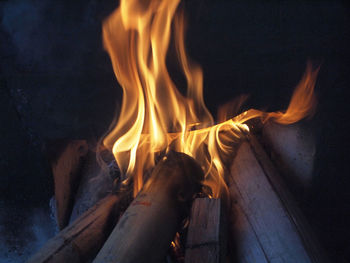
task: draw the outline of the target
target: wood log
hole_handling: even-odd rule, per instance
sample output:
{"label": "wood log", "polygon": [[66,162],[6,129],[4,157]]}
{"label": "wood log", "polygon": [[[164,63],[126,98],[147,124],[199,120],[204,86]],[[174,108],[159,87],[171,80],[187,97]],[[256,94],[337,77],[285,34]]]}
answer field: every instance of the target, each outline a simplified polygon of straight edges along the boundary
{"label": "wood log", "polygon": [[63,230],[56,236],[47,242],[45,246],[27,261],[27,263],[58,263],[67,262],[71,263],[91,261],[96,255],[102,246],[115,225],[119,216],[117,206],[122,197],[112,194],[103,199],[90,209],[83,214],[74,222]]}
{"label": "wood log", "polygon": [[60,230],[61,230],[68,225],[71,213],[73,208],[74,202],[74,197],[79,184],[80,174],[79,172],[81,168],[82,164],[82,159],[88,152],[88,143],[84,140],[74,140],[68,142],[59,155],[56,160],[53,160],[51,164],[54,181],[54,187],[56,204],[57,218],[57,223]]}
{"label": "wood log", "polygon": [[295,226],[312,261],[313,262],[329,262],[328,258],[323,251],[320,244],[314,234],[311,227],[299,207],[293,196],[275,167],[271,161],[261,145],[258,141],[255,136],[250,136],[249,141],[256,158],[264,171],[264,172],[288,214],[289,214],[291,220]]}
{"label": "wood log", "polygon": [[269,262],[261,245],[257,235],[254,230],[244,210],[237,201],[240,197],[236,194],[240,193],[233,182],[230,186],[230,196],[232,200],[232,205],[230,210],[228,214],[229,216],[228,220],[229,222],[229,230],[231,234],[228,240],[229,242],[228,249],[229,247],[229,254],[231,261],[229,262],[246,263],[256,262],[263,263],[269,263]]}
{"label": "wood log", "polygon": [[171,152],[156,165],[149,179],[140,192],[125,212],[103,247],[93,262],[96,263],[109,263],[113,262],[126,263],[144,263],[160,262],[165,259],[167,251],[183,219],[188,215],[193,197],[202,188],[200,183],[203,179],[203,172],[199,165],[190,157],[182,153]]}
{"label": "wood log", "polygon": [[288,190],[279,178],[272,164],[255,138],[251,136],[249,142],[243,142],[238,151],[231,168],[231,174],[229,186],[231,197],[236,202],[233,202],[235,219],[235,224],[233,229],[233,233],[236,237],[237,245],[237,254],[238,262],[323,262],[324,257],[319,249],[310,229]]}
{"label": "wood log", "polygon": [[187,237],[185,259],[185,263],[192,263],[196,262],[205,263],[215,263],[224,262],[226,255],[226,239],[223,235],[226,233],[224,225],[225,223],[223,218],[220,199],[198,198],[193,201]]}
{"label": "wood log", "polygon": [[[84,163],[83,167],[81,171],[81,177],[79,181],[79,185],[75,194],[74,204],[70,218],[70,224],[77,219],[80,215],[86,211],[100,200],[106,196],[114,190],[114,181],[110,174],[110,170],[106,168],[102,168],[96,157],[96,146],[89,144],[89,149],[88,153],[84,158]],[[119,176],[117,182],[120,183]],[[121,175],[118,172],[117,176]]]}
{"label": "wood log", "polygon": [[262,129],[262,135],[263,143],[267,145],[266,149],[270,150],[267,152],[276,166],[281,172],[281,176],[297,190],[306,190],[312,182],[313,176],[314,161],[316,152],[315,139],[312,133],[305,125],[303,127],[300,123],[289,125],[283,125],[272,122],[267,122]]}

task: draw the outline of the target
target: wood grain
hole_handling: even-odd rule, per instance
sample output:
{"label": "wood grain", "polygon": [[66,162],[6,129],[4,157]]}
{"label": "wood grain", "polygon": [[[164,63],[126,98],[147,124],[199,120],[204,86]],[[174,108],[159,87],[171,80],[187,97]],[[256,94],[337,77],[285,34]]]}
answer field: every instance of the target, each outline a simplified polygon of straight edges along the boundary
{"label": "wood grain", "polygon": [[238,236],[237,239],[240,243],[238,248],[239,262],[252,262],[251,260],[258,257],[261,262],[318,262],[313,260],[307,252],[303,239],[293,220],[293,216],[285,206],[280,197],[266,175],[262,167],[256,158],[251,146],[248,142],[243,142],[231,167],[231,178],[230,189],[231,195],[235,198],[237,210],[236,216],[238,221],[235,231]]}
{"label": "wood grain", "polygon": [[72,263],[85,262],[94,258],[112,230],[118,218],[118,215],[116,207],[120,199],[117,195],[109,195],[103,199],[93,207],[83,214],[74,222],[63,230],[56,236],[47,242],[46,245],[27,261],[27,263],[56,263],[67,262]]}
{"label": "wood grain", "polygon": [[220,263],[220,249],[225,249],[220,247],[220,233],[221,203],[220,199],[198,198],[194,200],[192,207],[187,237],[185,257],[185,263],[192,263],[196,262],[207,263]]}
{"label": "wood grain", "polygon": [[298,232],[309,255],[313,262],[328,262],[329,260],[323,251],[318,241],[313,232],[311,227],[299,207],[295,199],[289,190],[284,181],[271,161],[261,145],[254,135],[249,137],[250,146],[270,183],[273,187],[277,195],[281,201],[285,209]]}
{"label": "wood grain", "polygon": [[268,259],[261,245],[258,237],[248,217],[245,213],[244,209],[237,200],[240,198],[238,189],[233,182],[230,186],[230,197],[232,201],[231,206],[229,213],[230,233],[231,238],[229,244],[231,260],[232,262],[245,263],[257,262],[262,263],[269,263]]}
{"label": "wood grain", "polygon": [[82,158],[87,154],[88,150],[88,143],[84,140],[73,140],[68,143],[62,152],[55,161],[51,164],[54,181],[54,186],[56,203],[57,215],[57,222],[60,230],[61,230],[68,225],[71,213],[73,208],[74,202],[74,197],[78,187],[79,183],[80,176],[79,172],[82,164]]}
{"label": "wood grain", "polygon": [[138,194],[125,212],[101,250],[93,262],[96,263],[151,263],[160,262],[166,258],[166,254],[174,237],[176,232],[181,225],[181,223],[188,214],[194,195],[200,191],[201,187],[200,181],[203,180],[203,172],[199,165],[190,157],[182,153],[170,152],[167,156],[156,165],[150,177],[139,194]]}

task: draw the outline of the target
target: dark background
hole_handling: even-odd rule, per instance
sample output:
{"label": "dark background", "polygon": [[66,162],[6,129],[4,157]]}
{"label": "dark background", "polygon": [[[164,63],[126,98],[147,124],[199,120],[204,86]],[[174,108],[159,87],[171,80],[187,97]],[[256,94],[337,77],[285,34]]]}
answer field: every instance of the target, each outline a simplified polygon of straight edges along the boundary
{"label": "dark background", "polygon": [[[1,58],[0,90],[0,262],[19,262],[36,250],[57,231],[49,217],[49,200],[53,193],[53,187],[43,151],[47,141],[64,138],[99,138],[107,129],[121,100],[121,91],[114,77],[108,55],[102,50],[101,35],[101,21],[118,5],[117,1],[79,0],[73,1],[23,0],[0,1],[1,14],[0,41]],[[349,79],[350,39],[349,6],[341,1],[230,1],[188,0],[183,3],[188,18],[187,45],[190,56],[202,65],[204,73],[204,99],[214,116],[218,106],[241,94],[251,94],[244,109],[252,107],[269,110],[277,110],[286,108],[294,87],[301,77],[308,58],[321,64],[316,90],[318,105],[315,117],[306,123],[314,131],[317,149],[313,186],[303,204],[303,208],[333,262],[350,262],[350,176],[348,166],[350,162],[349,143]]]}

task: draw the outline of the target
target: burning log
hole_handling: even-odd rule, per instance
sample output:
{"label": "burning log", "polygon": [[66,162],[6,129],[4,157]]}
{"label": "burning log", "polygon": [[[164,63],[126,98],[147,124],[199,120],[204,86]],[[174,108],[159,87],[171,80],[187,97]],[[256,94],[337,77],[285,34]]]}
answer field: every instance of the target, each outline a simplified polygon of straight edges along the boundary
{"label": "burning log", "polygon": [[[82,159],[88,152],[88,143],[84,140],[74,140],[68,142],[63,149],[60,155],[53,160],[51,162],[52,171],[54,179],[54,187],[57,211],[57,222],[60,230],[61,230],[68,225],[70,217],[73,207],[74,196],[78,187],[78,183],[80,178],[80,173],[79,172],[82,165]],[[51,147],[57,147],[56,144]]]}
{"label": "burning log", "polygon": [[113,194],[111,194],[83,214],[73,223],[68,227],[63,230],[55,237],[48,241],[44,247],[31,258],[29,259],[27,263],[56,263],[67,262],[71,263],[80,262],[85,262],[94,258],[102,246],[115,225],[118,218],[118,210],[115,206],[119,204],[121,197]]}
{"label": "burning log", "polygon": [[182,221],[188,214],[193,197],[202,188],[200,183],[203,179],[203,172],[197,163],[190,157],[182,153],[171,152],[158,163],[154,169],[149,179],[140,192],[125,212],[93,263],[102,263],[119,262],[126,263],[159,262],[165,259],[167,251]]}
{"label": "burning log", "polygon": [[268,157],[254,137],[250,136],[250,142],[243,142],[238,150],[237,155],[231,167],[231,175],[229,187],[231,198],[235,200],[233,203],[236,218],[233,230],[237,242],[239,242],[237,252],[239,260],[243,262],[269,262],[273,261],[294,262],[323,262],[324,258],[310,229],[288,190],[280,179]]}
{"label": "burning log", "polygon": [[193,202],[187,237],[185,259],[185,263],[199,262],[204,263],[215,263],[224,262],[226,249],[225,239],[223,236],[225,233],[223,226],[223,219],[220,199],[198,198]]}

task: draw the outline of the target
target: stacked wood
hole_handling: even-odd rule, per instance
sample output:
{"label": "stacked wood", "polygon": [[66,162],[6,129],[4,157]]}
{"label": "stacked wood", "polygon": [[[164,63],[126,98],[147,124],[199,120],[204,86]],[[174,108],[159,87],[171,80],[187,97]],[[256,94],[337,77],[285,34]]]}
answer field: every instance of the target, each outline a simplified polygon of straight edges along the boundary
{"label": "stacked wood", "polygon": [[66,143],[64,148],[54,161],[53,159],[51,165],[54,181],[54,187],[56,204],[57,218],[57,222],[60,230],[61,230],[68,225],[70,217],[73,207],[75,194],[77,191],[80,179],[80,170],[82,166],[84,156],[88,153],[88,143],[84,140],[73,140]]}
{"label": "stacked wood", "polygon": [[199,165],[190,157],[182,153],[171,152],[156,165],[150,177],[140,192],[125,212],[94,261],[94,263],[109,263],[113,262],[128,263],[144,263],[160,262],[166,258],[166,254],[175,235],[182,222],[188,215],[194,195],[200,191],[203,178],[203,172]]}
{"label": "stacked wood", "polygon": [[63,230],[56,236],[47,242],[45,246],[31,258],[28,261],[28,263],[60,263],[65,262],[74,263],[91,261],[96,255],[105,242],[116,223],[119,216],[118,205],[122,197],[112,194],[103,199],[93,207],[83,214],[74,222]]}
{"label": "stacked wood", "polygon": [[[127,209],[117,224],[121,208],[126,208],[120,195],[111,194],[81,216],[52,239],[36,254],[27,262],[87,262],[126,263],[160,262],[165,260],[170,244],[184,219],[187,218],[192,205],[186,242],[185,263],[197,262],[206,263],[225,262],[228,252],[232,262],[306,262],[327,262],[308,224],[285,184],[266,153],[254,136],[248,134],[246,139],[238,149],[230,169],[228,180],[230,200],[229,212],[222,208],[221,199],[198,198],[192,203],[194,196],[200,191],[204,173],[193,159],[182,153],[171,152],[158,163],[142,190]],[[53,166],[55,181],[55,194],[61,227],[65,224],[71,212],[72,193],[82,159],[86,155],[87,145],[85,141],[73,141],[66,146]],[[223,210],[229,221],[230,239],[228,251],[225,234],[227,233]],[[92,171],[96,170],[93,165]]]}
{"label": "stacked wood", "polygon": [[232,201],[231,221],[233,225],[231,234],[235,239],[238,262],[323,262],[324,258],[311,231],[311,230],[288,190],[285,186],[262,148],[252,135],[248,141],[243,142],[238,151],[230,170],[231,175],[230,177],[229,188]]}
{"label": "stacked wood", "polygon": [[197,198],[193,202],[187,236],[185,259],[185,263],[192,263],[196,262],[207,263],[215,263],[224,262],[226,255],[226,239],[224,236],[226,233],[224,225],[220,199],[202,198]]}

